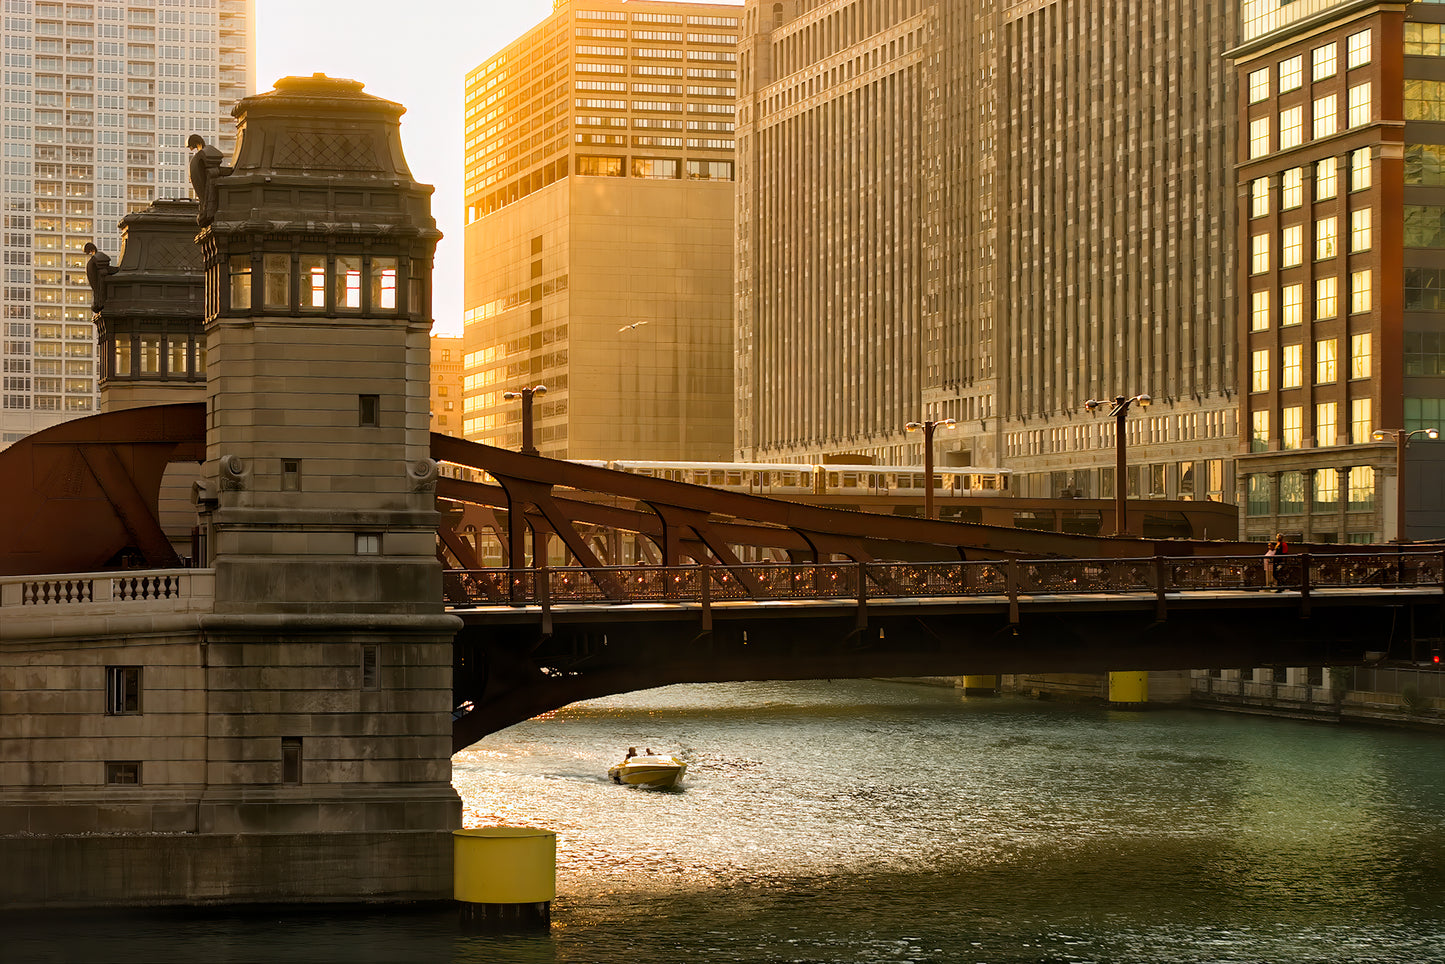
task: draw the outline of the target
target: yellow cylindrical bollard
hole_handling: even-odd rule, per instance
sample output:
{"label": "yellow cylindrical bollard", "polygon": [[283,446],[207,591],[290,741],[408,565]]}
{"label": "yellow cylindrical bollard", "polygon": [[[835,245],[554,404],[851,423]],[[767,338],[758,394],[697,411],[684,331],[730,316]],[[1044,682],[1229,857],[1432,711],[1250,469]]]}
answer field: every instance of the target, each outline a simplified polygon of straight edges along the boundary
{"label": "yellow cylindrical bollard", "polygon": [[1148,702],[1148,671],[1137,672],[1109,672],[1109,701],[1111,705],[1139,707]]}
{"label": "yellow cylindrical bollard", "polygon": [[545,928],[550,926],[550,903],[555,896],[556,837],[555,832],[528,828],[490,827],[454,831],[454,897],[459,902],[461,923],[465,929],[486,931]]}
{"label": "yellow cylindrical bollard", "polygon": [[998,692],[998,680],[996,675],[967,675],[963,677],[964,696],[995,696]]}

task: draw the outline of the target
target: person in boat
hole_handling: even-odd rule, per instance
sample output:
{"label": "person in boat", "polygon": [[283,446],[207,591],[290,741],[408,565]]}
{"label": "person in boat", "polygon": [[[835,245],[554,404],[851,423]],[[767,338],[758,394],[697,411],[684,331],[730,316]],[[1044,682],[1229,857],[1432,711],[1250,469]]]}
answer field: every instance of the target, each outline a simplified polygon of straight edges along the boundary
{"label": "person in boat", "polygon": [[625,756],[624,761],[625,762],[637,756],[637,752],[635,747],[629,747]]}

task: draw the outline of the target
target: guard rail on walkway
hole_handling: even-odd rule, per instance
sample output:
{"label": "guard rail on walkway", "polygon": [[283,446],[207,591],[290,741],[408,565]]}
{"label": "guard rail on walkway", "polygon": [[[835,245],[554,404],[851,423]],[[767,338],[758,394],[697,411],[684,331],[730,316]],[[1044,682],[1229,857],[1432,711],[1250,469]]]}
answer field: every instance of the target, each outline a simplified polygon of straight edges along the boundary
{"label": "guard rail on walkway", "polygon": [[1060,559],[915,563],[892,562],[662,567],[650,566],[453,570],[445,572],[444,591],[448,605],[455,608],[593,603],[710,603],[732,601],[866,600],[992,596],[1018,597],[1058,594],[1156,593],[1159,597],[1186,592],[1277,588],[1302,594],[1306,604],[1313,589],[1445,587],[1445,549],[1289,555],[1274,560],[1271,586],[1262,556],[1160,556],[1130,559]]}

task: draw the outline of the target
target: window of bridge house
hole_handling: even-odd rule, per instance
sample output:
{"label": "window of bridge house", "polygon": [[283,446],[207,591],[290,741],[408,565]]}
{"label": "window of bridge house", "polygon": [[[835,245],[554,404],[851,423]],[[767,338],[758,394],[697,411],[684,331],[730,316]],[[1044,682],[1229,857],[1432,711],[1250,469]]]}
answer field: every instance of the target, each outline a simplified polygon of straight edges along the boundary
{"label": "window of bridge house", "polygon": [[397,259],[393,257],[372,257],[370,268],[370,308],[374,311],[395,311],[397,307]]}
{"label": "window of bridge house", "polygon": [[250,309],[251,305],[251,265],[250,254],[230,256],[229,263],[230,308],[234,310]]}
{"label": "window of bridge house", "polygon": [[300,308],[317,310],[326,308],[326,259],[324,255],[301,255],[299,262],[299,275],[301,280],[300,295]]}
{"label": "window of bridge house", "polygon": [[335,307],[339,310],[361,310],[362,258],[358,255],[337,255],[335,259],[334,290]]}
{"label": "window of bridge house", "polygon": [[106,715],[138,715],[142,712],[141,705],[142,668],[138,666],[107,666],[106,671]]}
{"label": "window of bridge house", "polygon": [[287,254],[266,254],[263,259],[264,273],[263,296],[263,306],[268,309],[275,308],[285,309],[290,307],[290,282],[291,256]]}

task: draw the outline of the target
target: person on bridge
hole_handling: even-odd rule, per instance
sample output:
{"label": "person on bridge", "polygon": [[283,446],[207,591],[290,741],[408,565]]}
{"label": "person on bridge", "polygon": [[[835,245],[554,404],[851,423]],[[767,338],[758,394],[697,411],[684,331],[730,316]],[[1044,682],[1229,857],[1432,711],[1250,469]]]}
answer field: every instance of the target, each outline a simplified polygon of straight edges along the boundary
{"label": "person on bridge", "polygon": [[1276,533],[1273,539],[1267,545],[1264,562],[1265,586],[1275,588],[1276,593],[1283,590],[1277,586],[1275,573],[1276,557],[1285,555],[1288,550],[1287,543],[1282,533]]}

